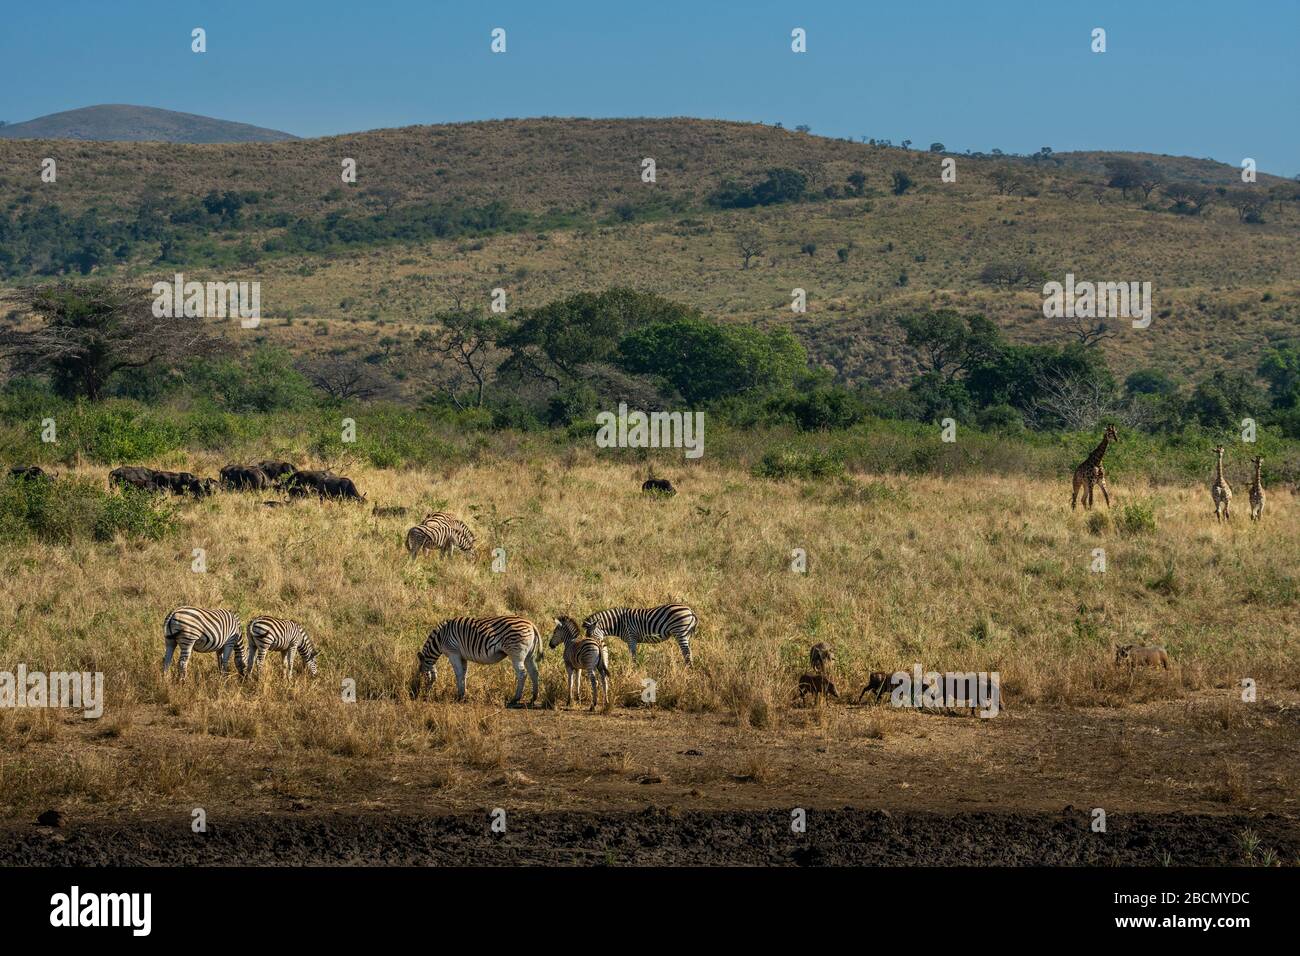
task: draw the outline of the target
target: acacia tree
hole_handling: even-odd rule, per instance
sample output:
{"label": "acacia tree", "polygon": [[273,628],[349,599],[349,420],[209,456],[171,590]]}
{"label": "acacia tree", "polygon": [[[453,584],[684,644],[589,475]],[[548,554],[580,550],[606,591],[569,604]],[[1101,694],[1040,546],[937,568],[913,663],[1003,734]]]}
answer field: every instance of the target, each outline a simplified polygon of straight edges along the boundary
{"label": "acacia tree", "polygon": [[742,258],[742,269],[748,269],[752,259],[763,254],[764,246],[761,234],[757,230],[750,227],[746,227],[739,230],[734,237],[737,249]]}
{"label": "acacia tree", "polygon": [[0,353],[7,357],[15,373],[48,376],[56,392],[64,397],[100,400],[114,373],[161,364],[179,365],[215,351],[217,346],[202,319],[155,317],[152,308],[153,298],[150,291],[104,281],[67,282],[15,291],[20,313],[32,314],[34,322],[15,325],[0,331]]}
{"label": "acacia tree", "polygon": [[451,311],[438,314],[435,319],[441,329],[441,340],[433,349],[452,358],[459,371],[444,388],[457,408],[467,407],[458,393],[466,375],[470,381],[473,395],[470,407],[479,407],[483,405],[491,353],[509,327],[500,316],[484,316],[458,308]]}

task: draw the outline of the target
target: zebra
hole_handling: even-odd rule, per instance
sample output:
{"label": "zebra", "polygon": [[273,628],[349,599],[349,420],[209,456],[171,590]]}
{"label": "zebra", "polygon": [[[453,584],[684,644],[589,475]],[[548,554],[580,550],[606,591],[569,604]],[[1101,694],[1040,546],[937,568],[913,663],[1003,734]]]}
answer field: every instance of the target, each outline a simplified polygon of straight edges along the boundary
{"label": "zebra", "polygon": [[604,689],[606,706],[610,706],[608,648],[604,638],[581,634],[576,622],[571,617],[563,616],[555,619],[556,626],[548,646],[553,649],[563,642],[564,646],[563,658],[568,676],[566,705],[571,707],[575,691],[580,702],[582,672],[586,670],[593,696],[591,710],[595,710],[599,701],[598,678]]}
{"label": "zebra", "polygon": [[583,628],[590,637],[615,636],[625,641],[635,663],[638,643],[657,644],[671,637],[679,644],[687,668],[691,666],[692,660],[689,639],[698,626],[697,616],[691,608],[682,604],[667,604],[652,608],[612,608],[596,612],[584,620]]}
{"label": "zebra", "polygon": [[266,616],[259,616],[250,620],[248,625],[249,673],[255,675],[268,651],[282,651],[286,677],[292,677],[295,654],[301,655],[311,676],[316,677],[318,672],[316,660],[319,652],[314,643],[301,625],[293,621]]}
{"label": "zebra", "polygon": [[443,512],[435,512],[428,515],[417,525],[408,530],[406,541],[406,548],[413,558],[427,550],[441,550],[445,556],[455,549],[468,552],[473,550],[475,542],[474,535],[464,523],[450,514]]}
{"label": "zebra", "polygon": [[245,674],[246,664],[245,647],[240,618],[233,611],[180,607],[169,614],[164,625],[165,651],[162,667],[164,673],[168,672],[176,647],[180,648],[178,667],[180,678],[184,680],[190,655],[194,651],[217,653],[219,671],[224,675],[232,653],[241,677]]}
{"label": "zebra", "polygon": [[538,672],[535,660],[540,660],[543,652],[542,636],[537,627],[524,617],[500,616],[487,618],[460,617],[447,620],[432,629],[418,656],[419,668],[410,685],[411,696],[416,699],[426,685],[431,685],[436,679],[436,668],[439,657],[445,655],[451,663],[457,686],[457,701],[465,700],[465,678],[468,661],[487,665],[509,657],[517,676],[515,693],[508,706],[520,706],[526,672],[533,686],[530,707],[538,698]]}

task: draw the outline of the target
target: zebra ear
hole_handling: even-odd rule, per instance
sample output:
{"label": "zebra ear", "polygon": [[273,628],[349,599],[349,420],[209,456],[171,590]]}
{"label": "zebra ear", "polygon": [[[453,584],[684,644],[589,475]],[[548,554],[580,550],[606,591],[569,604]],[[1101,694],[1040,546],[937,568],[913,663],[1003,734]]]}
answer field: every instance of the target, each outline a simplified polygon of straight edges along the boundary
{"label": "zebra ear", "polygon": [[561,625],[562,621],[558,618],[554,618],[554,622],[557,626]]}

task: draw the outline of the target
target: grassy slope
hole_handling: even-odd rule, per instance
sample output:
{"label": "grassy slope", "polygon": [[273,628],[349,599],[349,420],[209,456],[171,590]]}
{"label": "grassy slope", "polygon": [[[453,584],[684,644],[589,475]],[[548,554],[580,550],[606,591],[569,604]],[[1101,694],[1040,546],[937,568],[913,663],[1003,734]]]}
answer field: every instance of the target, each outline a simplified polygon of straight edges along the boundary
{"label": "grassy slope", "polygon": [[[958,157],[958,182],[939,183],[939,157],[803,135],[761,126],[693,120],[522,120],[391,130],[291,143],[159,147],[136,144],[59,144],[60,180],[55,188],[22,179],[14,170],[37,168],[51,143],[0,142],[1,182],[25,196],[78,206],[131,207],[146,186],[192,197],[214,188],[270,191],[261,208],[309,216],[376,211],[367,189],[390,186],[407,202],[506,202],[519,210],[578,212],[599,222],[622,202],[638,206],[674,201],[696,209],[725,177],[751,182],[775,165],[803,169],[818,191],[859,168],[867,174],[869,197],[747,211],[659,213],[646,222],[362,250],[332,258],[269,259],[241,274],[262,280],[264,311],[272,320],[254,335],[310,351],[339,347],[371,349],[381,335],[409,334],[456,290],[484,303],[491,288],[506,288],[512,308],[537,304],[569,292],[629,283],[696,304],[712,314],[740,321],[793,323],[819,361],[850,379],[888,385],[904,380],[915,368],[892,319],[901,312],[938,305],[984,310],[1020,342],[1066,341],[1064,330],[1042,318],[1039,292],[992,290],[977,281],[981,267],[994,260],[1023,259],[1049,276],[1152,281],[1158,315],[1148,331],[1123,330],[1103,346],[1119,372],[1151,364],[1194,379],[1220,367],[1252,368],[1269,340],[1293,335],[1300,306],[1300,259],[1295,253],[1300,214],[1276,204],[1265,226],[1242,226],[1225,206],[1199,219],[1146,210],[1108,193],[1100,205],[1086,191],[1068,200],[1057,187],[1084,177],[1103,154],[1072,154],[1059,166],[1018,162],[1040,191],[1036,198],[998,196],[989,177],[999,160]],[[734,233],[750,225],[763,232],[766,249],[750,270],[740,271]],[[1196,161],[1155,157],[1173,175],[1215,180],[1225,168]],[[327,320],[336,330],[326,339],[276,326],[285,317]],[[436,360],[405,343],[396,350],[393,367],[425,371]],[[904,198],[888,195],[889,173],[906,169],[919,186]],[[357,158],[360,182],[337,195],[339,159]],[[788,302],[795,286],[809,291],[809,314],[793,317]],[[659,162],[656,185],[639,181],[640,158],[649,154]],[[150,283],[171,269],[140,262],[131,271]],[[818,245],[814,257],[799,251],[809,241]]]}

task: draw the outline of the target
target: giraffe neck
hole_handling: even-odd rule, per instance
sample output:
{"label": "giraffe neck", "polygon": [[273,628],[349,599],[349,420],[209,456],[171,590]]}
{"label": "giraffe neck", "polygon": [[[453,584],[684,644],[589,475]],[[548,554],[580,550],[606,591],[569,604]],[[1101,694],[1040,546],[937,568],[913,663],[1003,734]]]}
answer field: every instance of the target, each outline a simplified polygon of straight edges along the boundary
{"label": "giraffe neck", "polygon": [[1261,464],[1256,462],[1254,470],[1254,484],[1258,486],[1262,483],[1261,478]]}
{"label": "giraffe neck", "polygon": [[1100,464],[1106,452],[1109,441],[1109,437],[1103,437],[1103,439],[1091,455],[1089,459],[1092,464],[1096,465]]}
{"label": "giraffe neck", "polygon": [[1217,457],[1217,478],[1219,482],[1223,482],[1223,456],[1221,452]]}

